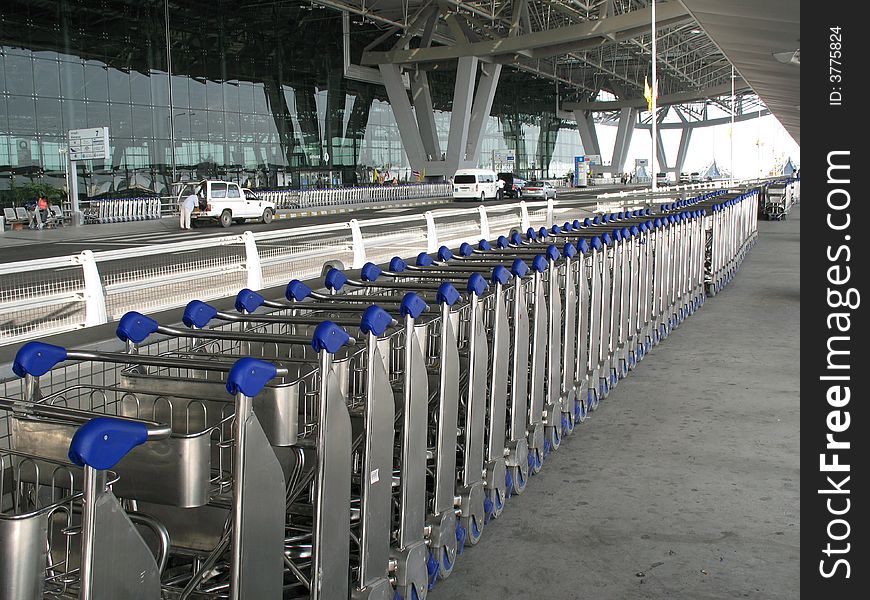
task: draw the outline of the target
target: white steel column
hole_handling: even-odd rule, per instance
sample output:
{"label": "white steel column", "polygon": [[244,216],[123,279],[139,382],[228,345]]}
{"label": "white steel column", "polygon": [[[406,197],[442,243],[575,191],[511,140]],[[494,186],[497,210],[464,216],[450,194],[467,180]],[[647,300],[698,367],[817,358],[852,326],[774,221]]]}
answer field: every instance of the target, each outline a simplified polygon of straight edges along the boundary
{"label": "white steel column", "polygon": [[685,126],[682,131],[676,160],[675,169],[677,176],[678,181],[679,175],[683,170],[686,157],[693,129],[693,127]]}
{"label": "white steel column", "polygon": [[618,125],[611,164],[613,171],[621,173],[623,171],[632,138],[636,113],[636,109],[627,107],[621,109],[621,113]]}
{"label": "white steel column", "polygon": [[574,110],[574,115],[583,148],[584,154],[591,155],[600,155],[600,149],[596,132],[593,113],[592,111]]}
{"label": "white steel column", "polygon": [[399,65],[391,64],[380,64],[379,68],[397,124],[405,151],[412,168],[416,170],[423,170],[425,163],[425,154],[420,131],[405,88],[403,84]]}
{"label": "white steel column", "polygon": [[469,130],[465,153],[466,159],[459,164],[465,163],[470,167],[476,167],[478,163],[482,138],[486,129],[486,122],[489,117],[502,66],[498,64],[488,64],[483,66],[481,77],[474,97]]}
{"label": "white steel column", "polygon": [[418,70],[415,76],[411,77],[411,90],[414,110],[424,150],[429,160],[439,160],[441,153],[434,117],[434,111],[428,79],[426,71]]}
{"label": "white steel column", "polygon": [[451,177],[466,158],[465,155],[468,138],[475,82],[477,72],[478,58],[473,56],[466,56],[458,59],[448,142],[445,170],[445,176]]}

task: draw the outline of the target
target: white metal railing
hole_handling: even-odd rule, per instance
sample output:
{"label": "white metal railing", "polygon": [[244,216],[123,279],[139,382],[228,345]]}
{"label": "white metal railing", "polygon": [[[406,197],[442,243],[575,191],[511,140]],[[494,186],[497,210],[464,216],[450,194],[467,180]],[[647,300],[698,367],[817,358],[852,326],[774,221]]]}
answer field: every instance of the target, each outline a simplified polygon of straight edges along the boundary
{"label": "white metal railing", "polygon": [[286,284],[289,280],[319,278],[324,262],[337,261],[350,268],[359,268],[367,261],[382,263],[397,255],[406,257],[437,250],[440,245],[455,247],[464,241],[472,242],[534,227],[546,226],[603,211],[630,210],[678,196],[671,190],[670,195],[606,194],[582,207],[577,201],[517,202],[494,206],[434,209],[423,213],[289,228],[256,233],[250,232],[174,243],[99,252],[86,251],[74,256],[5,263],[0,263],[0,345],[20,342],[37,337],[107,323],[134,309],[145,313],[179,307],[196,298],[206,300],[231,296],[244,286],[255,290]]}
{"label": "white metal railing", "polygon": [[[451,186],[447,183],[435,183],[431,184],[408,184],[392,186],[365,186],[344,188],[309,190],[271,190],[257,191],[257,195],[268,201],[274,202],[278,209],[310,209],[337,206],[344,206],[382,202],[395,202],[428,198],[447,197],[451,195]],[[117,199],[95,199],[86,201],[83,211],[84,222],[90,224],[101,224],[138,221],[156,219],[177,213],[176,198],[169,196],[162,197],[144,197]]]}

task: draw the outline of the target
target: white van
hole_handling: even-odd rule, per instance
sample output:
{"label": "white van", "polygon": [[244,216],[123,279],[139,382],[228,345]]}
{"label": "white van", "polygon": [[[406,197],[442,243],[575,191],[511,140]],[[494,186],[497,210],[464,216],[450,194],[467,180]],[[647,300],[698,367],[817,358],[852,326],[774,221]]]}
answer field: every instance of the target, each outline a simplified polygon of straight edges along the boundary
{"label": "white van", "polygon": [[460,169],[455,174],[453,178],[453,198],[456,200],[484,200],[497,198],[498,191],[497,177],[495,171],[480,169]]}
{"label": "white van", "polygon": [[667,172],[660,172],[656,174],[656,181],[657,185],[667,185],[669,184]]}

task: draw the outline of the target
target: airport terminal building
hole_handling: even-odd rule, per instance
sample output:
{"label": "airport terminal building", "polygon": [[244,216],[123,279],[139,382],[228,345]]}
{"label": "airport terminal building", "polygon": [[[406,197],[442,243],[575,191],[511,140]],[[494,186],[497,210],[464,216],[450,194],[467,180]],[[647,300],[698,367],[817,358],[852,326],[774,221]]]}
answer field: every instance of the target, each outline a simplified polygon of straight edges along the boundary
{"label": "airport terminal building", "polygon": [[[0,190],[29,180],[63,186],[67,131],[87,127],[109,127],[110,159],[78,163],[79,189],[83,197],[119,193],[127,189],[165,192],[171,181],[215,176],[246,183],[252,187],[307,187],[371,182],[375,173],[410,181],[429,174],[409,163],[385,88],[376,70],[355,65],[364,47],[386,32],[385,24],[325,6],[302,1],[256,2],[149,0],[58,0],[6,0],[0,7]],[[556,116],[557,82],[508,67],[502,73],[478,149],[480,166],[513,159],[510,168],[527,176],[564,176],[582,147],[574,122]],[[456,66],[436,67],[428,72],[439,147],[446,148]]]}

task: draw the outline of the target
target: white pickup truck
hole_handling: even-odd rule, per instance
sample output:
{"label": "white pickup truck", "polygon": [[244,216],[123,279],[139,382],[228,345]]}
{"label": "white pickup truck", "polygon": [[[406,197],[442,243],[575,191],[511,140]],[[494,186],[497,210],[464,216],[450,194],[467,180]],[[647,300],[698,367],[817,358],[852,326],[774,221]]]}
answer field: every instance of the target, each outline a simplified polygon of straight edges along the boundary
{"label": "white pickup truck", "polygon": [[270,223],[274,217],[276,208],[274,202],[264,200],[246,188],[241,188],[238,184],[230,182],[210,180],[205,180],[195,184],[193,183],[184,186],[179,195],[179,202],[192,192],[197,194],[200,198],[198,206],[194,208],[191,219],[192,224],[204,221],[215,221],[224,227],[228,227],[233,223],[242,223],[250,219],[256,219],[264,223]]}

